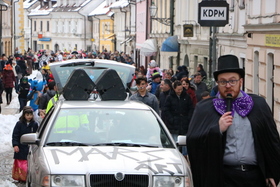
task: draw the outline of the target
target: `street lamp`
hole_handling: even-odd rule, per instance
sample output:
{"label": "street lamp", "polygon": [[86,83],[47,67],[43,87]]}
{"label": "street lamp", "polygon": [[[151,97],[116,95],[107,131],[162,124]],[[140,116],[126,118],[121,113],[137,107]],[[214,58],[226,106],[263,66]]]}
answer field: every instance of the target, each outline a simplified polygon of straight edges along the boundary
{"label": "street lamp", "polygon": [[22,29],[20,33],[22,35],[16,36],[15,35],[15,39],[20,39],[18,38],[24,37],[25,33],[26,32]]}
{"label": "street lamp", "polygon": [[154,3],[154,2],[151,3],[153,4],[149,7],[151,19],[154,20],[155,20],[165,25],[170,26],[171,24],[171,18],[157,18],[156,16],[158,7],[157,9],[157,7]]}
{"label": "street lamp", "polygon": [[8,3],[7,5],[4,1],[3,3],[3,0],[0,0],[0,53],[2,56],[2,11],[7,11],[8,9]]}

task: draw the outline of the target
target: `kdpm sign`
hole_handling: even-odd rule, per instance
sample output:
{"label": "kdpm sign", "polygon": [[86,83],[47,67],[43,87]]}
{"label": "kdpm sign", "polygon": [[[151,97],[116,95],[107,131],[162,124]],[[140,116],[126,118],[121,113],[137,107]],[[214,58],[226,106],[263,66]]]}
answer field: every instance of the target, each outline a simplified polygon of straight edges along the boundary
{"label": "kdpm sign", "polygon": [[202,26],[225,26],[227,23],[228,25],[229,11],[229,6],[227,2],[225,1],[203,1],[199,3],[198,18],[198,23]]}

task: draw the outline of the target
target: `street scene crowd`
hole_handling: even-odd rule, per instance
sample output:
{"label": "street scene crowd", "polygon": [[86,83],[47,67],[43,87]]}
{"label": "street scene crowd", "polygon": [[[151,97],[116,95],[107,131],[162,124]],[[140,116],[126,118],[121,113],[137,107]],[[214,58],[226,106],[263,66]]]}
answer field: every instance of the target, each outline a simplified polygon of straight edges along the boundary
{"label": "street scene crowd", "polygon": [[[148,105],[158,113],[167,127],[176,142],[178,135],[187,135],[187,145],[180,150],[191,166],[195,187],[214,187],[221,186],[230,187],[249,186],[254,187],[277,186],[280,178],[280,144],[279,135],[271,111],[263,98],[253,94],[248,94],[241,90],[245,74],[243,69],[239,68],[238,59],[233,55],[225,55],[218,58],[218,70],[214,72],[216,86],[210,87],[206,84],[207,74],[200,63],[192,76],[186,66],[178,66],[175,72],[171,69],[161,69],[155,60],[150,60],[148,69],[143,66],[135,67],[135,73],[130,86],[131,95],[128,99],[140,101]],[[41,121],[54,103],[58,98],[56,85],[49,64],[71,59],[88,58],[95,58],[115,60],[120,63],[135,65],[133,57],[129,54],[117,51],[113,52],[96,52],[74,51],[67,53],[60,51],[56,53],[45,50],[34,52],[29,48],[25,54],[20,54],[16,48],[14,56],[8,56],[2,55],[1,63],[0,96],[4,91],[7,103],[3,103],[1,96],[0,102],[7,105],[11,103],[13,89],[15,89],[20,105],[19,112],[23,112],[14,129],[12,140],[15,161],[12,173],[15,180],[24,183],[26,175],[28,146],[20,144],[21,135],[36,131]],[[39,72],[35,79],[29,80],[28,76],[35,70]]]}

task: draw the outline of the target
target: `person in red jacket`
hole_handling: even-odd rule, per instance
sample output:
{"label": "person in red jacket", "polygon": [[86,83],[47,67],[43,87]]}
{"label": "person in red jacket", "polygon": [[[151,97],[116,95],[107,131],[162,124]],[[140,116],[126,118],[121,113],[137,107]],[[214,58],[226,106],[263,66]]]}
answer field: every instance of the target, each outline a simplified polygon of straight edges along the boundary
{"label": "person in red jacket", "polygon": [[12,91],[14,87],[16,80],[13,70],[13,67],[9,64],[7,64],[4,68],[3,72],[2,73],[2,79],[4,87],[4,89],[6,93],[6,97],[7,105],[9,105],[12,99]]}

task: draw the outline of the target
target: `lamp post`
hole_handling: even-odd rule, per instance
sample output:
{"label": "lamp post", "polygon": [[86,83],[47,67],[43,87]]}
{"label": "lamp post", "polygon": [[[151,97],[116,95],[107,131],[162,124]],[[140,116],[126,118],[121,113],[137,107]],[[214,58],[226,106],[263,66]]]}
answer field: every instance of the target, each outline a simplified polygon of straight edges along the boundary
{"label": "lamp post", "polygon": [[170,21],[171,23],[171,18],[157,18],[156,16],[158,8],[154,3],[153,1],[152,4],[149,9],[150,9],[150,13],[152,21],[153,20],[155,20],[165,25],[169,26],[171,25]]}
{"label": "lamp post", "polygon": [[3,3],[3,0],[0,0],[0,53],[2,56],[2,13],[3,11],[7,11],[8,9],[8,3],[7,5],[4,1]]}

